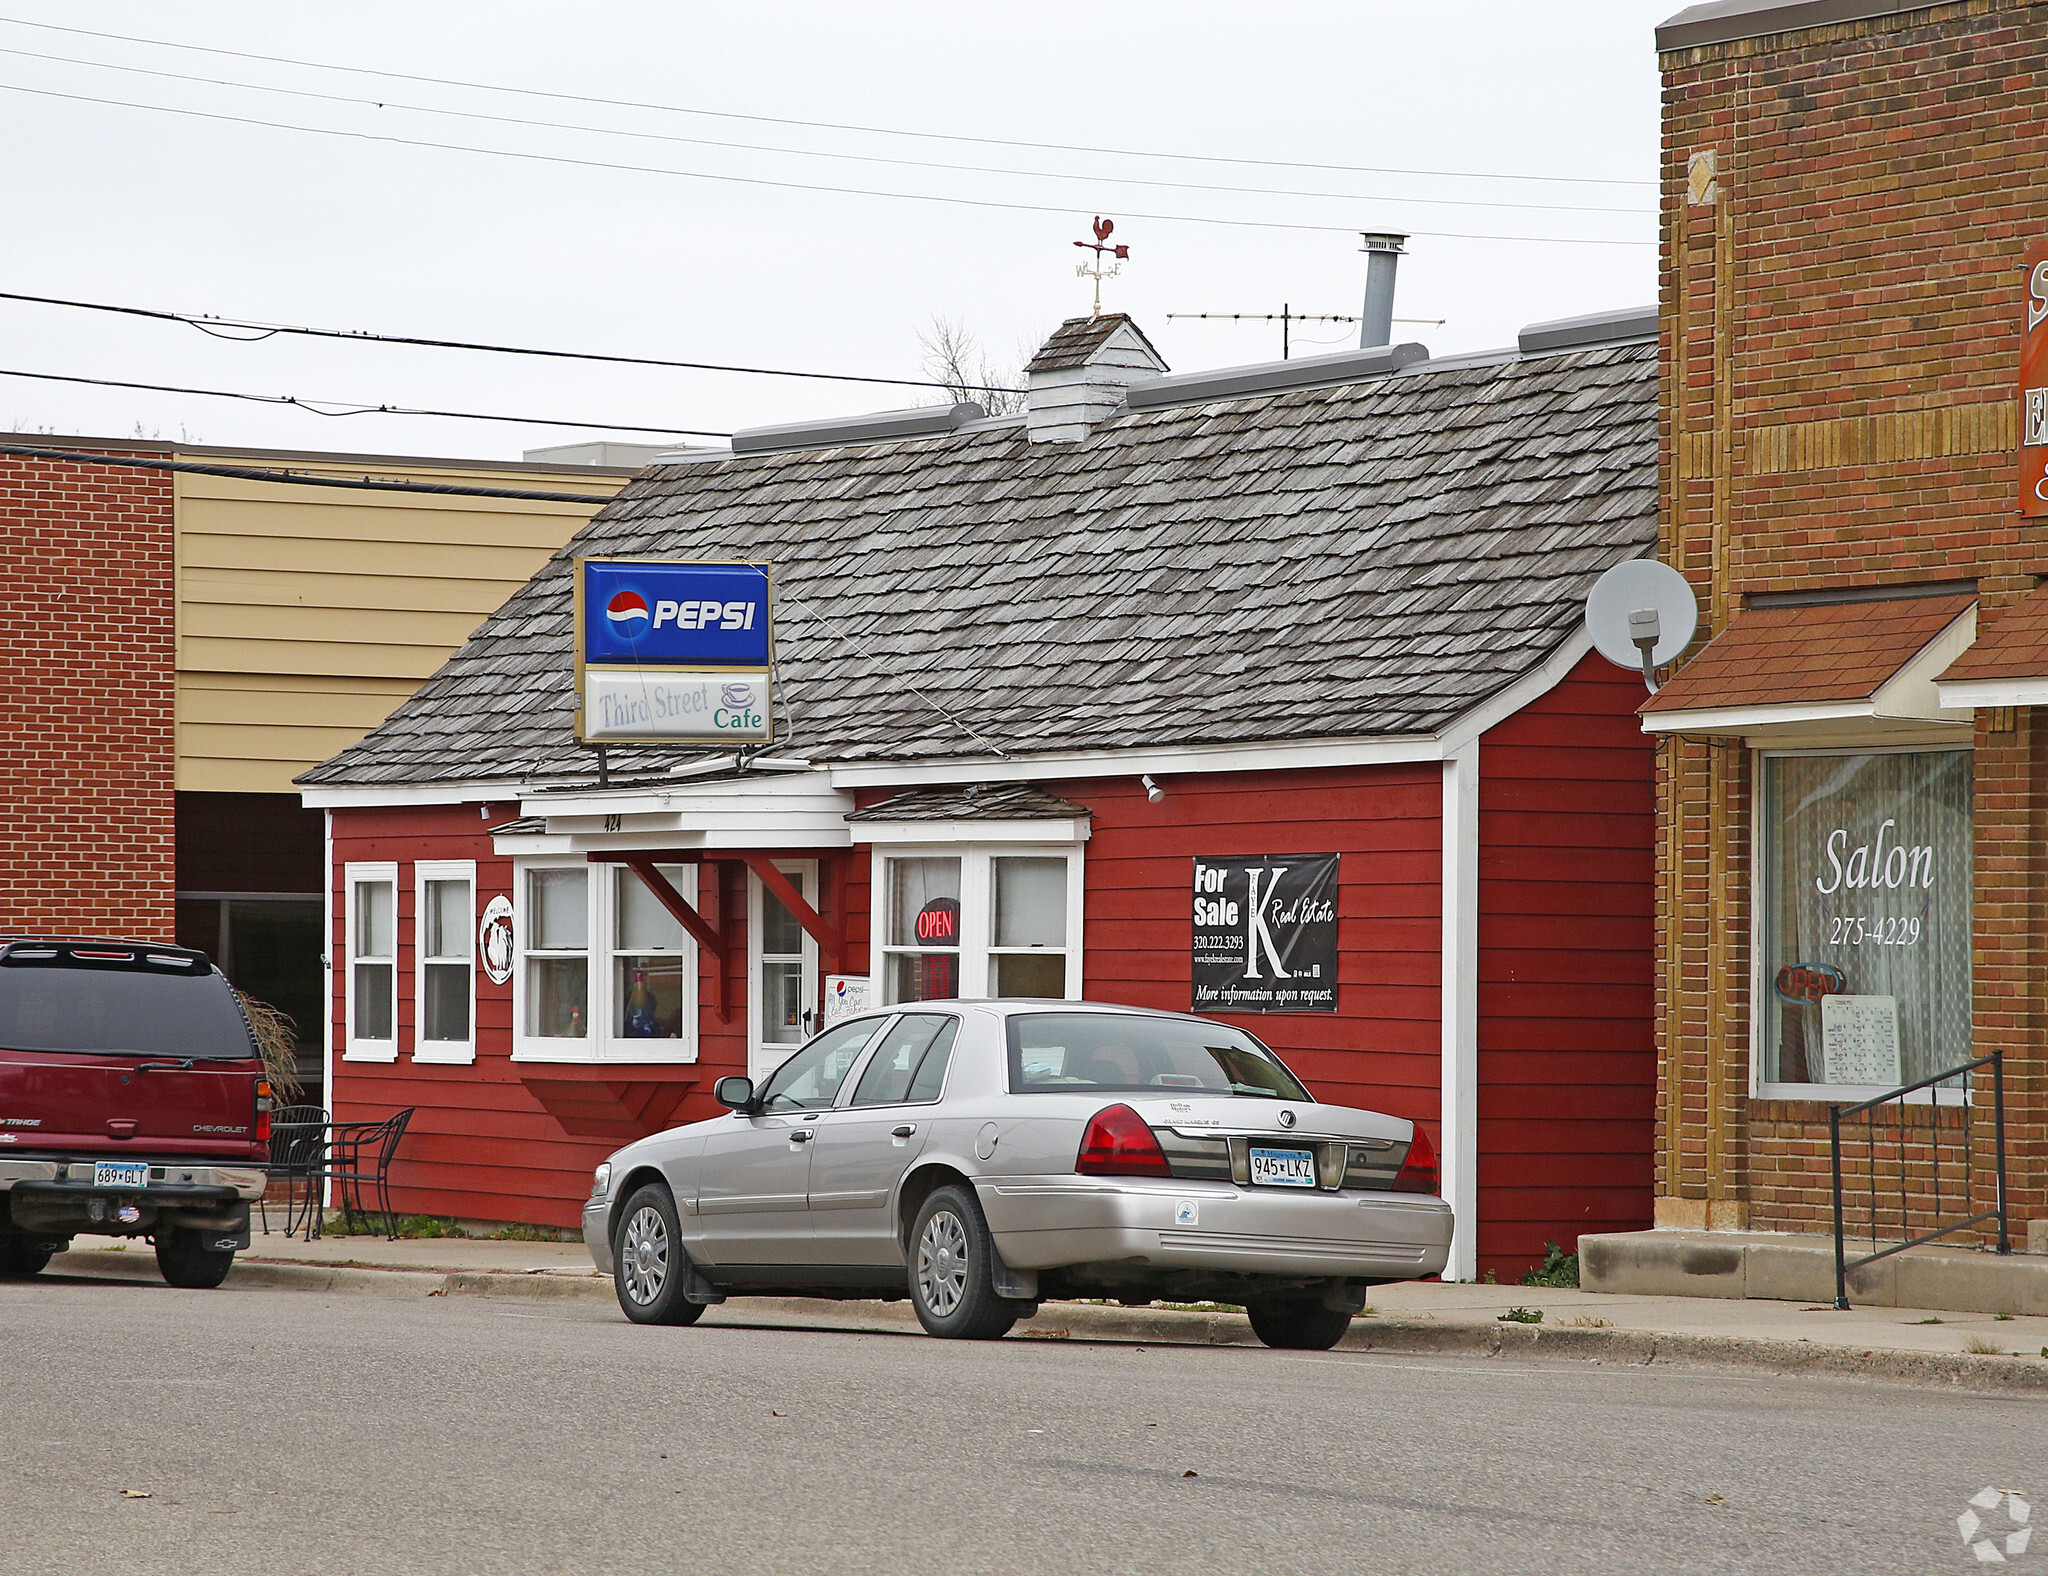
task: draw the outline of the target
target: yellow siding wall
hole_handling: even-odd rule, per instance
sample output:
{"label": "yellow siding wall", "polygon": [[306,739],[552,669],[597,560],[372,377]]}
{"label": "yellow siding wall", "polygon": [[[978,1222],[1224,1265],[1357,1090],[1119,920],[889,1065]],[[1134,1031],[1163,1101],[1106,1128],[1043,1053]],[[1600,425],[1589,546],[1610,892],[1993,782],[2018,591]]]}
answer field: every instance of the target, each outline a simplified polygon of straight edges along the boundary
{"label": "yellow siding wall", "polygon": [[[337,490],[177,474],[175,497],[178,591],[177,788],[190,791],[290,792],[292,777],[363,736],[383,719],[625,482],[623,473],[593,469],[473,468],[385,459],[289,456],[289,469],[306,472],[526,489],[589,491],[592,505]],[[180,454],[180,458],[277,469],[285,456]]]}

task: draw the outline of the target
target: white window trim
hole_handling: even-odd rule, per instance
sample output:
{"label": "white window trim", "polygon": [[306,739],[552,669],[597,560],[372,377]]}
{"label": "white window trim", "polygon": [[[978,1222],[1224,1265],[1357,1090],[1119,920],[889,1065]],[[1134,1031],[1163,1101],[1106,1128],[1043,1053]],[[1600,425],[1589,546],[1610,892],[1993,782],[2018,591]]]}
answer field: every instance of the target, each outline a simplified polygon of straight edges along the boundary
{"label": "white window trim", "polygon": [[[397,995],[400,918],[398,911],[399,868],[398,862],[348,862],[343,869],[344,907],[342,962],[344,985],[344,1061],[394,1063],[399,1056],[401,1005]],[[356,1038],[356,990],[357,884],[382,881],[391,885],[393,906],[393,954],[388,963],[392,977],[392,1037],[388,1040],[363,1040]]]}
{"label": "white window trim", "polygon": [[1067,976],[1064,1000],[1082,1000],[1085,975],[1083,916],[1084,909],[1085,845],[1078,843],[974,843],[936,839],[928,843],[875,845],[871,853],[871,969],[876,1007],[922,1005],[885,1002],[889,978],[888,960],[892,952],[932,951],[942,949],[894,948],[887,945],[890,900],[887,865],[888,859],[957,858],[961,861],[961,944],[959,948],[959,999],[975,999],[990,995],[992,859],[1008,857],[1063,857],[1067,862]]}
{"label": "white window trim", "polygon": [[[417,1063],[444,1065],[468,1065],[476,1060],[477,961],[476,952],[477,905],[476,863],[472,860],[415,861],[415,897],[413,927],[414,981],[413,1043],[412,1058]],[[466,960],[469,968],[468,1017],[470,1035],[467,1041],[428,1041],[424,1035],[427,957],[423,936],[427,911],[426,892],[429,881],[463,880],[468,884],[469,900],[464,933],[467,939]]]}
{"label": "white window trim", "polygon": [[[747,1026],[749,1074],[758,1082],[822,1025],[821,1015],[796,1044],[777,1048],[780,1054],[772,1053],[761,1037],[763,1000],[762,951],[764,886],[756,872],[747,870],[748,893]],[[820,872],[817,860],[775,860],[775,866],[816,909],[820,892]],[[807,1001],[819,1001],[820,961],[817,940],[805,930],[802,951]]]}
{"label": "white window trim", "polygon": [[[540,856],[516,858],[513,871],[514,943],[512,1061],[519,1063],[586,1065],[678,1065],[699,1060],[699,947],[686,933],[680,955],[683,965],[682,1037],[674,1041],[619,1038],[611,1034],[613,961],[616,955],[615,891],[625,865],[570,858]],[[529,916],[527,898],[528,872],[545,869],[579,869],[587,871],[585,1036],[580,1040],[526,1034]],[[696,901],[685,885],[682,895]]]}
{"label": "white window trim", "polygon": [[[1886,1086],[1767,1081],[1762,1074],[1766,1006],[1773,997],[1765,955],[1767,893],[1764,889],[1766,848],[1763,783],[1767,759],[1878,754],[1959,753],[1958,744],[1860,745],[1755,749],[1751,751],[1750,904],[1749,951],[1750,998],[1749,1031],[1750,1096],[1754,1099],[1849,1105],[1860,1104],[1890,1092]],[[1903,1096],[1904,1105],[1962,1105],[1969,1103],[1968,1090],[1922,1090]],[[1971,910],[1974,927],[1974,861],[1973,857]],[[1972,834],[1974,840],[1975,822],[1973,789]]]}

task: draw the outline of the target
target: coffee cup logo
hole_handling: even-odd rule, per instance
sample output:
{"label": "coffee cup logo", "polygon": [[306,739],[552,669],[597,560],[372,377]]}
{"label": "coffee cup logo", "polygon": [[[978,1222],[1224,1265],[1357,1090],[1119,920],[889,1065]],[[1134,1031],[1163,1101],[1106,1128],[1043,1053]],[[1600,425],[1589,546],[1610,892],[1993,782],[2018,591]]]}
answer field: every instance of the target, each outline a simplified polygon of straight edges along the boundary
{"label": "coffee cup logo", "polygon": [[722,704],[728,708],[741,708],[750,707],[753,703],[753,695],[751,685],[743,683],[727,683],[722,691]]}

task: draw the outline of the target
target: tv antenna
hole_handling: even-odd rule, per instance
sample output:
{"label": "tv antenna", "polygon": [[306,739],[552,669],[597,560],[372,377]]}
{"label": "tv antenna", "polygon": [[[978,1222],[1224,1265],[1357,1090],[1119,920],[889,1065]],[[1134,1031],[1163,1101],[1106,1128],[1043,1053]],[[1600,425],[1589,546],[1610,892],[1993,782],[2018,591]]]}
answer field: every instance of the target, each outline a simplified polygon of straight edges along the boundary
{"label": "tv antenna", "polygon": [[[1077,265],[1077,276],[1091,278],[1094,282],[1094,298],[1091,317],[1100,317],[1100,284],[1103,279],[1118,277],[1121,272],[1121,263],[1129,257],[1129,245],[1110,243],[1108,239],[1114,229],[1114,221],[1096,216],[1091,227],[1095,238],[1094,242],[1074,241],[1076,247],[1093,251],[1096,255],[1093,263]],[[1105,268],[1105,254],[1113,259]]]}
{"label": "tv antenna", "polygon": [[[1291,359],[1291,325],[1295,323],[1330,323],[1351,324],[1361,322],[1361,317],[1354,315],[1292,313],[1290,304],[1284,303],[1279,314],[1215,313],[1168,313],[1167,320],[1189,319],[1198,320],[1279,322],[1282,327],[1282,360]],[[1432,320],[1397,318],[1396,322],[1440,327],[1447,320]]]}
{"label": "tv antenna", "polygon": [[1588,595],[1584,622],[1597,650],[1616,665],[1640,673],[1652,695],[1659,689],[1654,672],[1681,654],[1693,639],[1698,623],[1698,601],[1690,584],[1677,569],[1656,560],[1640,559],[1621,562],[1604,573]]}

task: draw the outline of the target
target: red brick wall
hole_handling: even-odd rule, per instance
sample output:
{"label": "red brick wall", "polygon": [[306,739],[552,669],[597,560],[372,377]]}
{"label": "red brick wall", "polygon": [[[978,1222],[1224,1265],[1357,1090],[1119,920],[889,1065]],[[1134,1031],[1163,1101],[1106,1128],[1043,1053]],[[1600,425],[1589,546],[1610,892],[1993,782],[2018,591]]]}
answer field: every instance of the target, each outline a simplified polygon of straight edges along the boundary
{"label": "red brick wall", "polygon": [[[1974,579],[1989,617],[2048,573],[2048,535],[2014,511],[2015,377],[2026,242],[2048,231],[2048,128],[2033,88],[2048,76],[2048,8],[2014,0],[1980,1],[1664,54],[1663,556],[1686,569],[1717,629],[1751,592]],[[1664,746],[1660,798],[1659,1185],[1672,1221],[1815,1230],[1828,1222],[1822,1105],[1750,1100],[1748,839],[1751,760],[1741,748],[1695,741]],[[2048,1212],[2048,1080],[2044,1080],[2044,770],[2041,724],[2024,710],[2015,718],[1980,715],[1976,731],[1975,1050],[2006,1050],[2015,1207],[2021,1217]],[[1708,150],[1718,159],[1718,201],[1687,201],[1688,161]],[[1931,1194],[1931,1171],[1908,1156],[1909,1189]]]}
{"label": "red brick wall", "polygon": [[0,934],[47,930],[171,939],[174,933],[174,586],[172,492],[169,474],[0,455],[0,562],[6,565],[6,594],[0,597],[0,714],[6,717],[6,748],[0,751]]}

